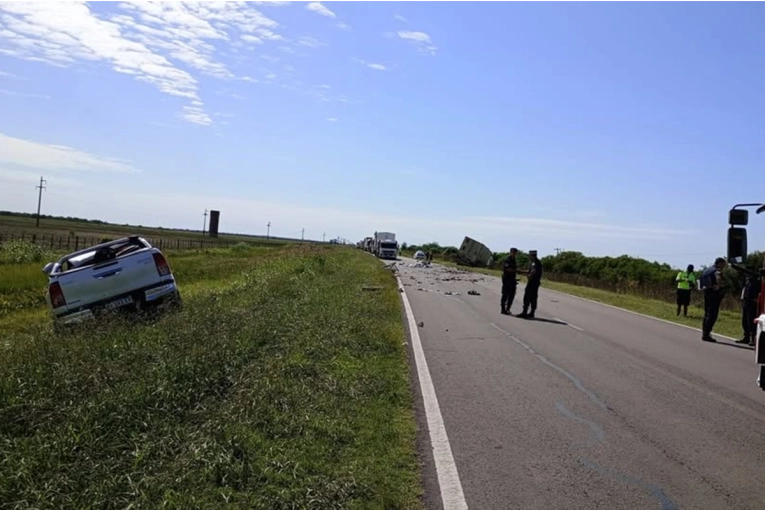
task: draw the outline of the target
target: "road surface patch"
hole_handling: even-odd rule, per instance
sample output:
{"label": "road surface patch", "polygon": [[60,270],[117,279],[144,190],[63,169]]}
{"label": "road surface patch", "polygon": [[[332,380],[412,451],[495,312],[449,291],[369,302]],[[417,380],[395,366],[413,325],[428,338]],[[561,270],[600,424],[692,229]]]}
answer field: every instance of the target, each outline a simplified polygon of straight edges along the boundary
{"label": "road surface patch", "polygon": [[[423,349],[414,315],[406,293],[401,294],[408,321],[412,347],[415,359],[426,416],[435,466],[444,510],[457,510],[468,509],[467,505],[447,434]],[[400,276],[396,276],[400,283]]]}

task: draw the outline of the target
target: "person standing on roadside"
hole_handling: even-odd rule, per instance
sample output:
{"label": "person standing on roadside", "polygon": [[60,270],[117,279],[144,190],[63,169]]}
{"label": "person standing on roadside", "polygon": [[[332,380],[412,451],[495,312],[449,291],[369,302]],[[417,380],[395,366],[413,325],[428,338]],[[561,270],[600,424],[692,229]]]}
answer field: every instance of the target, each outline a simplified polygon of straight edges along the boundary
{"label": "person standing on roadside", "polygon": [[504,315],[511,315],[511,307],[514,300],[517,288],[517,265],[516,260],[517,252],[517,248],[513,247],[510,251],[503,264],[502,283],[501,306],[501,313]]}
{"label": "person standing on roadside", "polygon": [[709,342],[717,342],[711,335],[712,330],[717,320],[723,296],[723,289],[722,272],[727,265],[726,261],[722,257],[718,257],[713,266],[706,269],[702,274],[700,283],[704,294],[704,316],[702,326],[702,340]]}
{"label": "person standing on roadside", "polygon": [[687,317],[688,307],[690,304],[692,290],[696,285],[696,278],[694,272],[694,267],[692,264],[687,267],[686,271],[681,271],[676,275],[677,289],[677,316],[679,316],[682,308],[683,310],[684,317]]}
{"label": "person standing on roadside", "polygon": [[754,321],[757,317],[758,307],[758,299],[760,292],[761,281],[758,274],[750,268],[749,268],[740,297],[742,304],[742,321],[743,337],[735,343],[752,345],[754,346],[755,342],[757,327]]}
{"label": "person standing on roadside", "polygon": [[530,250],[529,255],[531,262],[531,267],[526,274],[528,275],[524,295],[523,310],[519,317],[524,318],[534,318],[537,307],[538,295],[539,288],[541,284],[542,270],[542,266],[541,262],[537,256],[537,250]]}

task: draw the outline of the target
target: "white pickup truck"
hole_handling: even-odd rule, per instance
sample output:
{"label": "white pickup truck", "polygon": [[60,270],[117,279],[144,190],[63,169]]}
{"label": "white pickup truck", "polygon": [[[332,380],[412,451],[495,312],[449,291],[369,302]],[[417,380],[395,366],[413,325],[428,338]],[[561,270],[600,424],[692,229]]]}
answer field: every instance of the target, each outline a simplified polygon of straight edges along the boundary
{"label": "white pickup truck", "polygon": [[168,302],[180,305],[180,295],[174,276],[164,255],[147,241],[139,236],[130,236],[101,244],[66,255],[56,262],[48,263],[42,270],[49,278],[46,295],[46,300],[56,324],[69,324],[93,318],[100,312],[130,306],[140,311],[153,305]]}

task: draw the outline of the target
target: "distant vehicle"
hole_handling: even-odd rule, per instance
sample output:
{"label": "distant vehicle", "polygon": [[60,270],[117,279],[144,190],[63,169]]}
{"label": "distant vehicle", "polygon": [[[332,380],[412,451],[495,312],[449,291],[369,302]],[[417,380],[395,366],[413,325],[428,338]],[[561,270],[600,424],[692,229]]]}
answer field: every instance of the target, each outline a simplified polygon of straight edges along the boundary
{"label": "distant vehicle", "polygon": [[385,232],[376,232],[374,238],[374,253],[378,258],[385,259],[398,259],[399,249],[396,239],[395,233]]}
{"label": "distant vehicle", "polygon": [[417,260],[424,260],[426,257],[425,253],[423,251],[419,251],[419,250],[414,254],[414,258]]}
{"label": "distant vehicle", "polygon": [[457,254],[457,264],[476,267],[491,267],[493,264],[493,254],[491,250],[481,243],[466,236]]}
{"label": "distant vehicle", "polygon": [[42,270],[50,278],[47,286],[46,301],[56,325],[70,324],[94,318],[103,312],[128,307],[140,311],[158,307],[163,304],[180,305],[181,299],[173,273],[163,253],[143,238],[136,236],[130,236],[101,244],[66,255],[56,262],[48,263]]}

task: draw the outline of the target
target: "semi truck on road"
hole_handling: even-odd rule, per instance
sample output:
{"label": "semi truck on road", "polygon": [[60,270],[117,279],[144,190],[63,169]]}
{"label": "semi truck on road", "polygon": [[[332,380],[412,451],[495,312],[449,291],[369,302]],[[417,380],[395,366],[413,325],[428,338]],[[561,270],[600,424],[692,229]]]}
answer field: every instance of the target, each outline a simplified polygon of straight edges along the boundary
{"label": "semi truck on road", "polygon": [[375,232],[374,239],[374,253],[378,258],[385,259],[397,259],[399,254],[399,249],[395,233],[387,232]]}

